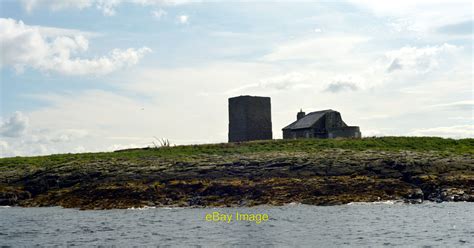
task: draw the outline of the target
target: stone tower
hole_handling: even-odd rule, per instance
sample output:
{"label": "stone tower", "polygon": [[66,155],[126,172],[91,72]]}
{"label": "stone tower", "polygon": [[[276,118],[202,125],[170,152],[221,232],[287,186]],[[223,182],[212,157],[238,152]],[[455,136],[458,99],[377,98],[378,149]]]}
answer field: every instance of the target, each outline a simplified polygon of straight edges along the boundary
{"label": "stone tower", "polygon": [[246,96],[241,96],[237,97],[229,98],[229,131],[228,136],[229,142],[235,142],[257,140],[265,140],[272,139],[271,107],[270,97]]}

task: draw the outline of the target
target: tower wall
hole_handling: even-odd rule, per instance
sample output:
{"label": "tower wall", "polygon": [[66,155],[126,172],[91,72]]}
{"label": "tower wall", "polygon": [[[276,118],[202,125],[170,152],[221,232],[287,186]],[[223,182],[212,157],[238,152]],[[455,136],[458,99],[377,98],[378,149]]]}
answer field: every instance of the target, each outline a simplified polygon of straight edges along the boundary
{"label": "tower wall", "polygon": [[244,96],[237,97],[229,98],[229,131],[228,136],[229,142],[233,142],[257,140],[263,140],[272,139],[271,107],[270,97]]}

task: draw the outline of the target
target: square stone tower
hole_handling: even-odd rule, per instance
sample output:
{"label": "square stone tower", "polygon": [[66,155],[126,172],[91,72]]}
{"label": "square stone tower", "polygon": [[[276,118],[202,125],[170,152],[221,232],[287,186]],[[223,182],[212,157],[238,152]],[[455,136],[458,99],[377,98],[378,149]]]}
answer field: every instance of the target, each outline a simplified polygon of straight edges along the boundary
{"label": "square stone tower", "polygon": [[246,96],[241,96],[237,97],[229,98],[229,131],[228,136],[229,142],[235,142],[257,140],[265,140],[272,139],[271,107],[270,97]]}

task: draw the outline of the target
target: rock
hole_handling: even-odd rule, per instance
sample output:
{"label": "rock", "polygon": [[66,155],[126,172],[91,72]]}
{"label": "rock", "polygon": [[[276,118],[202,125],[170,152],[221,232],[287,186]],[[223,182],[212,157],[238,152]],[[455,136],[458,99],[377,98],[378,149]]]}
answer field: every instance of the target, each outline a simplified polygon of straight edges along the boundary
{"label": "rock", "polygon": [[49,169],[14,170],[15,166],[5,167],[0,175],[0,205],[43,206],[59,206],[86,209],[102,209],[153,206],[250,206],[262,204],[281,205],[293,202],[317,205],[345,204],[350,202],[400,200],[410,203],[420,203],[425,200],[438,201],[474,201],[474,160],[472,155],[461,155],[449,154],[446,158],[434,152],[359,151],[338,149],[326,149],[309,152],[272,152],[216,155],[203,154],[187,157],[169,159],[165,156],[139,157],[116,159],[99,159],[86,162],[77,161],[67,162],[62,167],[60,163]]}

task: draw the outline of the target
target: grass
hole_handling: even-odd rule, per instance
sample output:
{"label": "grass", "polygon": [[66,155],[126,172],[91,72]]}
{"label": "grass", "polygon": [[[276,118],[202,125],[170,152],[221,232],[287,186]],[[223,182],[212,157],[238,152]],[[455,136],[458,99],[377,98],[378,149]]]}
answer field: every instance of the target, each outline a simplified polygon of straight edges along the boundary
{"label": "grass", "polygon": [[315,152],[326,149],[337,148],[361,151],[366,150],[395,151],[407,150],[408,151],[433,151],[448,154],[466,154],[470,155],[474,154],[474,139],[447,139],[435,137],[372,137],[374,138],[352,139],[309,139],[287,140],[256,141],[250,142],[194,145],[178,146],[143,149],[133,149],[116,152],[86,153],[78,154],[61,154],[44,156],[0,158],[0,172],[7,167],[32,168],[30,169],[47,168],[63,165],[68,162],[81,163],[104,160],[108,161],[119,160],[126,160],[135,161],[164,158],[176,160],[192,160],[193,158],[205,155],[235,155],[251,153],[284,152]]}

